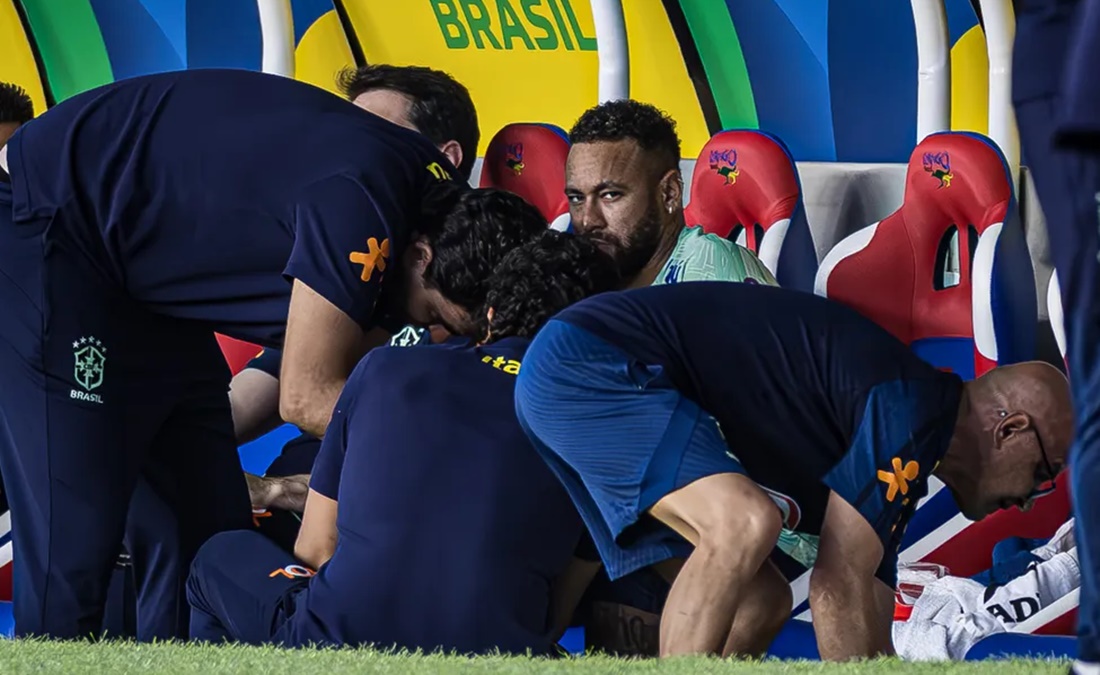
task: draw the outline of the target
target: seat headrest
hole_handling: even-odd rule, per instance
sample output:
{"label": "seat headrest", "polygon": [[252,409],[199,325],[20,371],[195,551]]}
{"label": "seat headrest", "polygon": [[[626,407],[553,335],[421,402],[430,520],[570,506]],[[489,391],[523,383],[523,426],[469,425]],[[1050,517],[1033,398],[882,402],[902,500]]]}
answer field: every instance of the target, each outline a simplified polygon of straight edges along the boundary
{"label": "seat headrest", "polygon": [[950,368],[965,378],[979,375],[998,363],[1011,363],[1034,355],[1035,296],[1033,274],[1023,232],[1015,213],[1013,184],[1002,154],[990,140],[975,134],[947,132],[930,135],[916,147],[909,161],[903,205],[892,215],[844,239],[824,258],[817,277],[816,292],[852,306],[913,347],[917,353],[937,365]]}
{"label": "seat headrest", "polygon": [[755,252],[759,250],[759,239],[774,223],[792,218],[799,203],[800,188],[796,166],[789,151],[780,139],[768,133],[754,130],[727,130],[714,135],[703,149],[694,167],[686,217],[689,225],[702,225],[706,231],[727,238],[736,238],[741,234],[732,232],[739,226],[744,228],[746,246]]}
{"label": "seat headrest", "polygon": [[1013,186],[1002,155],[993,142],[981,135],[961,132],[942,132],[927,136],[915,149],[910,158],[907,172],[903,210],[925,223],[931,221],[975,227],[979,235],[992,225],[1004,222],[1013,197]]}
{"label": "seat headrest", "polygon": [[479,183],[481,187],[492,187],[506,190],[522,197],[538,209],[549,224],[568,211],[568,202],[564,194],[566,162],[570,147],[566,133],[560,128],[550,124],[514,123],[503,127],[491,140],[486,151]]}

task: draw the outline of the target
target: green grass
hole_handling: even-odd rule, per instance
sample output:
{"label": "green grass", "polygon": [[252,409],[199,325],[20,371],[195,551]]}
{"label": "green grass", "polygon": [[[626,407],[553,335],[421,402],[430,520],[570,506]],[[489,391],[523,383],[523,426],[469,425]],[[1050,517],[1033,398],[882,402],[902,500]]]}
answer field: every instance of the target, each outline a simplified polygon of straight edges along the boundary
{"label": "green grass", "polygon": [[1007,675],[1040,675],[1046,673],[1067,673],[1068,661],[1004,661],[912,664],[889,659],[843,664],[769,661],[757,662],[724,661],[712,658],[686,658],[663,661],[629,661],[600,656],[590,656],[553,660],[495,657],[464,658],[438,655],[396,654],[365,650],[288,650],[235,646],[204,646],[192,644],[157,644],[56,642],[0,640],[0,674],[43,672],[85,673],[151,673],[180,674],[239,673],[246,675],[377,673],[400,675],[451,673],[498,674],[544,674],[593,675],[659,673],[666,675],[821,673],[852,675],[891,673],[949,675],[968,673]]}

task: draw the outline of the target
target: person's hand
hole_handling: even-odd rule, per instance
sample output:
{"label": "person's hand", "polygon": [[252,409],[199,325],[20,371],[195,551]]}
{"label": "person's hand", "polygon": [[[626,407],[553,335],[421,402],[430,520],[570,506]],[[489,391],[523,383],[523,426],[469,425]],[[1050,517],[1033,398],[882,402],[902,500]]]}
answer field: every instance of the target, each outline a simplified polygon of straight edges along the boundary
{"label": "person's hand", "polygon": [[261,477],[246,472],[245,476],[253,509],[261,510],[276,509],[300,512],[304,510],[305,499],[308,493],[309,474],[301,474],[284,477]]}

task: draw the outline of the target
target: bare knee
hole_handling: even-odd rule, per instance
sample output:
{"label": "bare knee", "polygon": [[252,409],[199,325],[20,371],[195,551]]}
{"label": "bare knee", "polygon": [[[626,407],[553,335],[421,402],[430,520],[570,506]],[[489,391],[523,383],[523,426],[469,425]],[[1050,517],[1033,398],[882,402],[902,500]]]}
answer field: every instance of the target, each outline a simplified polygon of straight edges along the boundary
{"label": "bare knee", "polygon": [[676,531],[694,544],[698,552],[726,554],[732,549],[744,553],[751,553],[760,561],[774,547],[782,527],[781,515],[775,505],[762,489],[745,476],[729,473],[709,476],[694,482],[662,498],[649,511],[654,517]]}

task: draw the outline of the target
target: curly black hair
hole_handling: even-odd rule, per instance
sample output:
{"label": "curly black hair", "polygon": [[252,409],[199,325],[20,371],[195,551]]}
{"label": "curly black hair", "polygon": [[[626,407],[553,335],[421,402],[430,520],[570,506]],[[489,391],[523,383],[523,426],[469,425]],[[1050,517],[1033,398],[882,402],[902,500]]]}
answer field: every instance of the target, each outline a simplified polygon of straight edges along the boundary
{"label": "curly black hair", "polygon": [[[587,238],[548,229],[541,236],[509,253],[492,275],[485,303],[486,311],[480,314],[480,337],[495,340],[507,337],[533,337],[550,318],[566,307],[589,296],[618,288],[621,282],[615,261]],[[489,307],[493,312],[491,323],[486,317]]]}
{"label": "curly black hair", "polygon": [[469,310],[479,309],[484,302],[493,271],[510,252],[537,237],[547,229],[546,221],[538,210],[520,197],[507,191],[489,188],[472,189],[460,183],[446,182],[438,185],[422,208],[422,227],[415,234],[425,239],[432,249],[432,258],[423,275],[426,287],[438,289],[445,298]]}
{"label": "curly black hair", "polygon": [[464,179],[469,179],[477,156],[480,133],[477,112],[467,88],[445,72],[425,67],[375,64],[357,68],[346,68],[337,75],[337,85],[346,98],[353,101],[361,94],[377,90],[389,90],[401,93],[411,99],[410,120],[421,133],[438,146],[455,139],[461,147],[463,155],[462,165],[456,168]]}
{"label": "curly black hair", "polygon": [[32,100],[23,88],[13,83],[0,82],[0,123],[11,123],[24,124],[34,118],[34,109]]}
{"label": "curly black hair", "polygon": [[654,155],[662,172],[678,168],[681,157],[681,147],[674,120],[664,112],[652,105],[634,100],[625,99],[606,102],[584,112],[571,129],[569,136],[571,144],[606,142],[614,142],[629,139],[633,140],[645,151]]}

